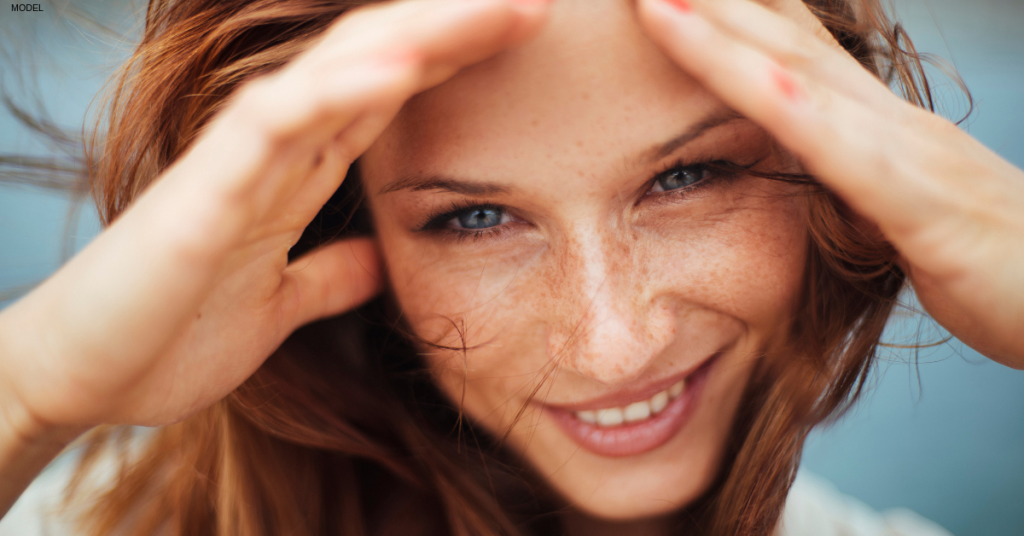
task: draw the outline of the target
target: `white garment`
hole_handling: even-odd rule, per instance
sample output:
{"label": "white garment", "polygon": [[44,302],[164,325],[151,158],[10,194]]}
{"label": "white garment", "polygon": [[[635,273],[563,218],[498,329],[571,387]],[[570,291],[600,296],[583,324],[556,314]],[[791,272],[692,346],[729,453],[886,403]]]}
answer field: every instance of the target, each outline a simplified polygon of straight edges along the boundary
{"label": "white garment", "polygon": [[842,494],[831,483],[811,473],[801,470],[788,496],[780,528],[776,536],[952,536],[949,532],[938,525],[905,508],[898,508],[879,513],[855,498]]}
{"label": "white garment", "polygon": [[[801,471],[788,497],[781,526],[776,536],[952,536],[948,532],[937,525],[906,509],[897,509],[879,513],[858,500],[842,494],[828,482],[805,471]],[[62,499],[63,490],[74,467],[74,460],[64,456],[52,464],[37,478],[0,522],[0,536],[74,536],[72,529],[56,511]]]}

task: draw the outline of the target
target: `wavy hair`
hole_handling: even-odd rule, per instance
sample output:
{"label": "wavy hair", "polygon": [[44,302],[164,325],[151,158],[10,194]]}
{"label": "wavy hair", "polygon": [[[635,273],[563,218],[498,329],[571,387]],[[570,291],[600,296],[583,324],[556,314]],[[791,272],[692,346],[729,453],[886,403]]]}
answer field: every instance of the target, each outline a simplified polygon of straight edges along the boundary
{"label": "wavy hair", "polygon": [[[519,535],[557,534],[560,500],[503,442],[472,425],[435,387],[391,298],[386,295],[352,312],[311,324],[294,332],[257,372],[223,400],[181,422],[155,430],[142,441],[134,441],[131,427],[98,427],[84,441],[83,455],[67,496],[80,507],[80,522],[88,534],[223,536],[440,534]],[[805,175],[764,175],[771,179],[807,183],[810,241],[799,310],[785,352],[761,357],[746,390],[715,483],[681,515],[680,531],[723,536],[771,535],[778,523],[809,430],[842,415],[859,397],[874,363],[883,329],[905,281],[892,246],[867,234],[842,202]],[[103,122],[87,145],[84,169],[103,224],[109,224],[182,153],[240,83],[278,68],[307,47],[339,16],[365,2],[337,0],[150,0],[141,41],[111,86]],[[839,43],[866,68],[915,105],[934,109],[932,91],[919,56],[900,25],[893,22],[878,0],[803,0]],[[371,233],[356,167],[307,230],[290,254],[296,256],[339,236]],[[123,462],[112,481],[95,496],[79,493],[100,460],[109,454]]]}

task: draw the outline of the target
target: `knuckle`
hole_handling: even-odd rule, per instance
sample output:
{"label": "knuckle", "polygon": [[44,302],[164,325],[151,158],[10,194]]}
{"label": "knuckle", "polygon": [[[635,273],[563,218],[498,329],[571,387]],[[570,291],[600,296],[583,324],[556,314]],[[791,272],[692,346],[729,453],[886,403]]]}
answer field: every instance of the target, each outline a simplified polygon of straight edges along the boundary
{"label": "knuckle", "polygon": [[804,32],[800,32],[791,37],[789,45],[786,49],[785,54],[785,62],[790,65],[800,68],[808,67],[822,61],[827,61],[826,53],[828,52],[825,46],[818,38]]}
{"label": "knuckle", "polygon": [[271,92],[270,83],[264,78],[259,78],[248,82],[239,93],[232,107],[232,117],[242,128],[251,129],[250,132],[256,132],[269,139],[273,139],[276,133],[274,121],[267,117],[269,98]]}
{"label": "knuckle", "polygon": [[280,147],[290,142],[296,134],[296,121],[301,119],[301,105],[309,101],[305,99],[290,99],[284,104],[279,97],[282,93],[279,79],[270,77],[261,77],[248,83],[235,103],[234,118],[246,132],[260,138],[270,148]]}

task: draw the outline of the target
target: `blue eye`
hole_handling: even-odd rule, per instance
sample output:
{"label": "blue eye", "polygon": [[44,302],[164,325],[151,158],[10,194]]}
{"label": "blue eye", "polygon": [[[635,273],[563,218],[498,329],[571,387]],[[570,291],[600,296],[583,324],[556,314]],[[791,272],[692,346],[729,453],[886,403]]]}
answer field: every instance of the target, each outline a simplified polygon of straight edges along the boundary
{"label": "blue eye", "polygon": [[467,229],[483,229],[493,227],[505,222],[509,219],[503,209],[495,207],[480,206],[478,207],[473,207],[459,214],[451,220],[450,223],[457,223],[460,228]]}
{"label": "blue eye", "polygon": [[652,194],[653,193],[675,190],[692,186],[705,180],[709,174],[708,168],[701,164],[672,168],[658,175],[651,189]]}
{"label": "blue eye", "polygon": [[449,231],[462,236],[469,236],[478,237],[505,229],[507,224],[517,220],[502,206],[491,204],[463,206],[453,205],[451,209],[433,217],[418,229],[422,231]]}

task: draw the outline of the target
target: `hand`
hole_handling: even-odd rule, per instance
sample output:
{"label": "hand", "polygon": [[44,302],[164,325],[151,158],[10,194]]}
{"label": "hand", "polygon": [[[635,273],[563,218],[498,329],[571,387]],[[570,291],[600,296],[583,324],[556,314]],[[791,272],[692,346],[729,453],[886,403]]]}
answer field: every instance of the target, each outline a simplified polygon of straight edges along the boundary
{"label": "hand", "polygon": [[289,264],[286,253],[341,182],[350,163],[370,145],[409,97],[448,78],[460,69],[524,40],[543,20],[545,4],[523,0],[411,0],[361,8],[344,16],[312,47],[277,72],[243,85],[197,140],[134,204],[90,245],[46,282],[0,315],[0,416],[23,437],[37,437],[56,427],[86,427],[100,423],[161,424],[177,421],[225,396],[247,378],[295,328],[307,322],[344,311],[373,296],[381,285],[377,255],[369,239],[349,240],[323,247]]}
{"label": "hand", "polygon": [[902,262],[925,310],[955,336],[992,359],[1014,368],[1024,368],[1024,251],[1024,174],[944,119],[900,99],[841,48],[801,0],[766,0],[767,6],[743,0],[638,0],[639,17],[651,38],[687,72],[728,105],[762,126],[803,162],[807,170],[863,216],[874,222],[900,253]]}

